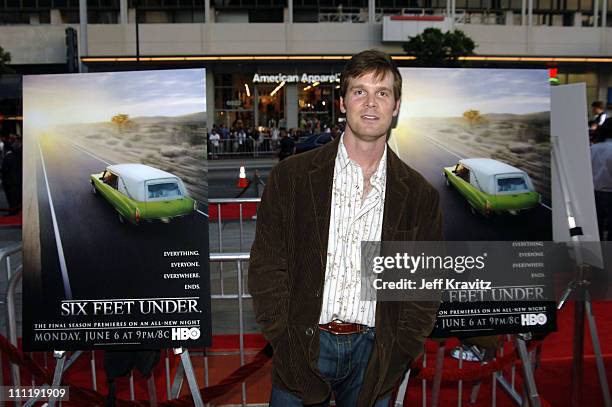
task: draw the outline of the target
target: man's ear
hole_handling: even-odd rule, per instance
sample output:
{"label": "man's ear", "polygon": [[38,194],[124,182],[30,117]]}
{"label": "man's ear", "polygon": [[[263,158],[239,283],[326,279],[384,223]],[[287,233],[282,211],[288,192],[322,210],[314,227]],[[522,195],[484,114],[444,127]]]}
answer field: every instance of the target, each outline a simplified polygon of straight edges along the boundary
{"label": "man's ear", "polygon": [[341,95],[339,99],[340,105],[340,109],[341,113],[346,114],[346,109],[344,105],[344,99]]}
{"label": "man's ear", "polygon": [[395,106],[393,113],[393,117],[397,117],[399,113],[400,110],[401,100],[402,99],[398,99],[395,103],[396,103]]}

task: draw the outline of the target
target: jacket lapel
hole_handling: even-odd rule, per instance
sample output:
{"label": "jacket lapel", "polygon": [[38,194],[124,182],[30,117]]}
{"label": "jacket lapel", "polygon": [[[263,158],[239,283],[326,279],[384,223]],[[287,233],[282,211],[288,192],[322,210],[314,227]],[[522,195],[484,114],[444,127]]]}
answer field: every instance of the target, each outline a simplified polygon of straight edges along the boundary
{"label": "jacket lapel", "polygon": [[[334,167],[340,136],[333,141],[320,148],[312,161],[309,171],[309,182],[311,203],[315,214],[315,225],[320,252],[323,253],[322,259],[326,258],[328,239]],[[414,204],[416,198],[410,196],[410,175],[401,160],[389,146],[387,152],[387,172],[386,191],[381,240],[386,241],[394,240],[398,230],[406,229],[408,225],[399,225],[403,214],[410,213],[410,205]]]}
{"label": "jacket lapel", "polygon": [[415,202],[414,197],[410,196],[409,180],[410,176],[399,157],[388,146],[387,159],[387,176],[385,202],[381,240],[386,241],[394,240],[398,230],[407,228],[407,225],[400,225],[400,221],[405,213],[410,210],[409,206]]}
{"label": "jacket lapel", "polygon": [[339,135],[335,140],[320,148],[313,159],[309,173],[310,195],[311,203],[315,213],[315,226],[317,233],[317,239],[319,243],[319,251],[322,255],[320,257],[322,265],[322,269],[325,270],[325,263],[328,241],[332,191],[335,160],[340,139]]}

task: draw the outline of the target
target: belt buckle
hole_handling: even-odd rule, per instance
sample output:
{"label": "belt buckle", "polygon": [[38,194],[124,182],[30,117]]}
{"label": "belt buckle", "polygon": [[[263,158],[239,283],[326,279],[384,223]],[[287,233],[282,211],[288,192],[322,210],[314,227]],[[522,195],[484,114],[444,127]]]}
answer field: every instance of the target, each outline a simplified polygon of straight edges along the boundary
{"label": "belt buckle", "polygon": [[338,326],[342,324],[337,322],[339,321],[332,321],[325,325],[327,326],[328,331],[334,335],[338,336],[344,334],[338,330],[340,329],[337,330],[336,326]]}
{"label": "belt buckle", "polygon": [[[353,323],[348,323],[340,321],[333,321],[328,324],[331,330],[334,325],[339,328],[337,332],[331,331],[335,335],[348,335],[358,333],[362,333],[363,331],[363,326],[359,324]],[[349,326],[352,330],[356,325],[357,329],[357,330],[350,331],[350,328],[349,331],[351,332],[345,332],[339,327],[343,327],[345,326]]]}

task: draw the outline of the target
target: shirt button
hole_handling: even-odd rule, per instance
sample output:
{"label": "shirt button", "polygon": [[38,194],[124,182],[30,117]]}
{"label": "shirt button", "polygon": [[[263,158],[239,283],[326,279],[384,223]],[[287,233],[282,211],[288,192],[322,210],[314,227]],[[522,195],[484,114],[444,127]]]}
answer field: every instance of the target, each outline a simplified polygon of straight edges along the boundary
{"label": "shirt button", "polygon": [[321,294],[320,290],[317,290],[315,293],[315,297],[318,298],[322,295]]}
{"label": "shirt button", "polygon": [[314,332],[313,328],[310,327],[306,329],[305,333],[307,336],[311,336],[315,333]]}

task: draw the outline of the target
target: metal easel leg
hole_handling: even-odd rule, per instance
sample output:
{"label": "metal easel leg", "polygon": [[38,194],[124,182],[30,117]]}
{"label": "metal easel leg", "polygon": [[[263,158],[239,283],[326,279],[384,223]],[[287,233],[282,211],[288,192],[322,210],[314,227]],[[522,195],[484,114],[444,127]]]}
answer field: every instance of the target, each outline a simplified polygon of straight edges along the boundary
{"label": "metal easel leg", "polygon": [[431,407],[438,407],[438,402],[441,384],[442,373],[443,367],[445,347],[445,342],[443,341],[439,343],[436,358],[435,373],[432,386]]}
{"label": "metal easel leg", "polygon": [[606,373],[604,362],[602,357],[601,348],[598,335],[596,323],[592,310],[592,306],[589,292],[586,290],[586,300],[585,304],[586,308],[586,314],[588,321],[589,328],[592,340],[600,384],[605,407],[612,407],[612,402],[611,402],[609,386]]}
{"label": "metal easel leg", "polygon": [[177,365],[177,366],[172,384],[171,393],[171,399],[175,399],[178,398],[182,388],[184,377],[184,368],[182,364],[183,363],[181,363]]}
{"label": "metal easel leg", "polygon": [[192,364],[190,359],[188,350],[181,348],[177,348],[173,350],[175,354],[180,354],[181,360],[185,374],[187,379],[194,403],[194,407],[204,407],[204,405],[197,382]]}
{"label": "metal easel leg", "polygon": [[[54,356],[56,360],[56,364],[54,372],[52,384],[51,388],[56,388],[60,386],[63,373],[64,369],[66,351],[54,351]],[[50,407],[55,407],[56,401],[57,403],[57,398],[52,396],[49,400],[48,405]]]}
{"label": "metal easel leg", "polygon": [[525,399],[528,399],[530,407],[541,407],[541,403],[536,384],[532,368],[531,360],[524,340],[516,336],[515,338],[515,342],[522,364],[526,388]]}
{"label": "metal easel leg", "polygon": [[409,381],[409,379],[411,371],[409,368],[403,379],[398,390],[394,405],[396,407],[402,407],[403,405]]}
{"label": "metal easel leg", "polygon": [[147,381],[147,387],[150,405],[152,407],[157,407],[158,404],[157,399],[157,394],[155,381],[154,374],[152,371]]}

